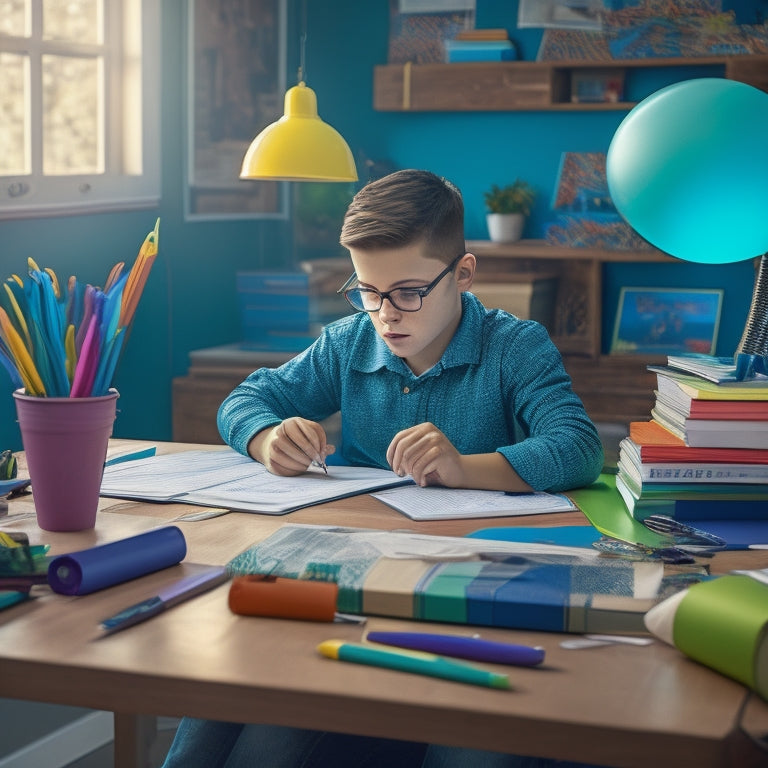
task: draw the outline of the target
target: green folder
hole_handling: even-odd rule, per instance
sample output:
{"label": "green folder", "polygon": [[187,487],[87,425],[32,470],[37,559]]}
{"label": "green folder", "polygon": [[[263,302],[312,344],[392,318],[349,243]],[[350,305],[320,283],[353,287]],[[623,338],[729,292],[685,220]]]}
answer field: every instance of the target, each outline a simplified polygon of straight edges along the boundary
{"label": "green folder", "polygon": [[655,548],[669,547],[669,539],[650,530],[630,514],[616,489],[614,474],[602,473],[596,482],[586,487],[572,491],[567,494],[581,510],[593,526],[602,534],[616,539],[634,544],[639,544]]}

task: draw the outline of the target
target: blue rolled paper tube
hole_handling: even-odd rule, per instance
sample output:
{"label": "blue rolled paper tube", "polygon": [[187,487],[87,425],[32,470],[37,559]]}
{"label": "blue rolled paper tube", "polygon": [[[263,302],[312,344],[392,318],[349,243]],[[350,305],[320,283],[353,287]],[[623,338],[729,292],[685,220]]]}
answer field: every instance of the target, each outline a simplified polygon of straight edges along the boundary
{"label": "blue rolled paper tube", "polygon": [[114,542],[56,557],[50,562],[48,570],[48,582],[55,592],[68,595],[83,595],[127,581],[179,563],[186,556],[186,542],[182,532],[177,526],[167,526]]}

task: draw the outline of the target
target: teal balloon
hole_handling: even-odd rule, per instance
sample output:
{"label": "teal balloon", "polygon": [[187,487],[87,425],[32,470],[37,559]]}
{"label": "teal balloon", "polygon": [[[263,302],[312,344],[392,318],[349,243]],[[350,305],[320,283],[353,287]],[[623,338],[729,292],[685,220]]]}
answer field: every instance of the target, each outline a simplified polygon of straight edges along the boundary
{"label": "teal balloon", "polygon": [[684,260],[706,263],[729,263],[768,253],[768,94],[743,82],[717,78],[702,78],[680,82],[657,91],[634,107],[620,124],[610,144],[605,164],[609,193],[619,213],[645,239],[664,252]]}

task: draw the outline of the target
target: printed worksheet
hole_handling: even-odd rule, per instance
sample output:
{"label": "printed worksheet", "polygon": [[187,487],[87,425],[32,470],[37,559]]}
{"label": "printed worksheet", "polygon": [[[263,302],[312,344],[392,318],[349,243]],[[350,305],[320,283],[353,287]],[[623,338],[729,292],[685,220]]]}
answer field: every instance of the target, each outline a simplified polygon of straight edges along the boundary
{"label": "printed worksheet", "polygon": [[371,495],[414,520],[434,520],[515,516],[571,511],[579,509],[564,495],[539,492],[513,494],[497,491],[454,489],[439,487],[421,487],[411,484],[406,486],[384,490]]}

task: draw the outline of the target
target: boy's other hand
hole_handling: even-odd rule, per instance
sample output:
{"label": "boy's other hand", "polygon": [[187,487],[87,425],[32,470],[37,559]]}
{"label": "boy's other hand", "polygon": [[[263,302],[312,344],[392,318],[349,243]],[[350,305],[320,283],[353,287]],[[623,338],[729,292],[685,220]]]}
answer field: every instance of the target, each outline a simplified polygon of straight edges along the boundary
{"label": "boy's other hand", "polygon": [[249,446],[249,454],[264,465],[271,473],[283,476],[294,476],[304,473],[313,462],[324,463],[326,457],[335,452],[335,446],[327,444],[326,432],[319,423],[299,417],[292,417],[273,427],[265,429],[254,437]]}
{"label": "boy's other hand", "polygon": [[397,433],[388,447],[386,458],[395,473],[401,476],[411,475],[416,483],[421,486],[438,485],[449,487],[462,487],[464,483],[464,473],[460,454],[444,434],[431,423],[425,422]]}

